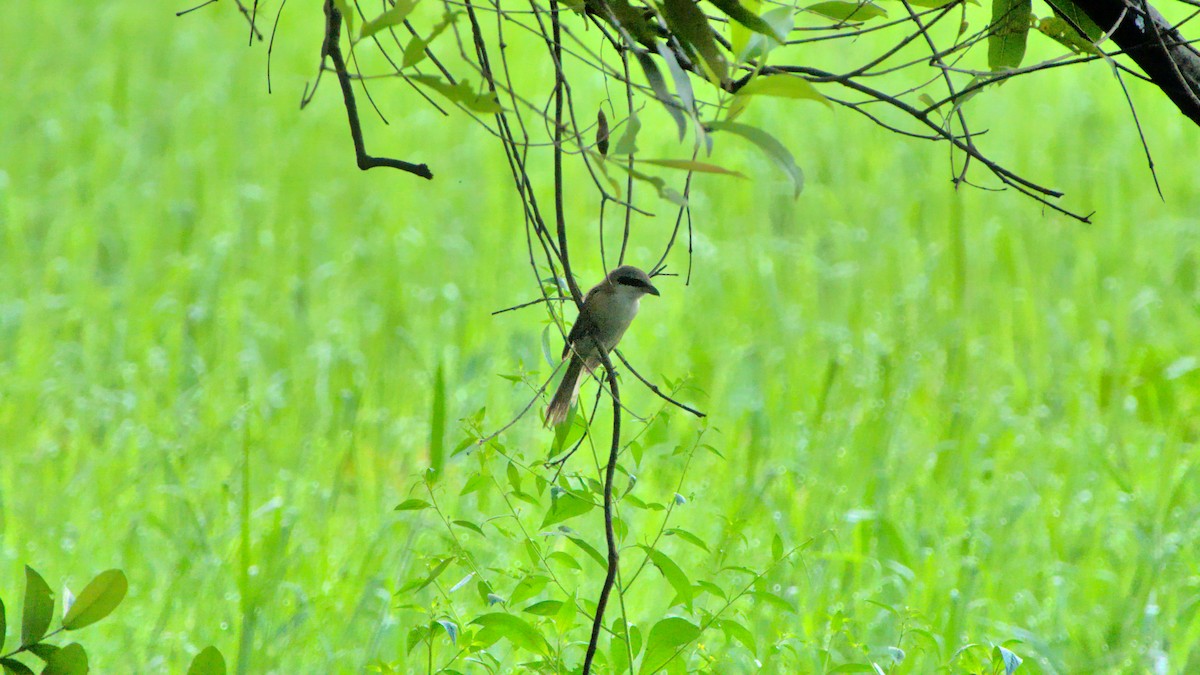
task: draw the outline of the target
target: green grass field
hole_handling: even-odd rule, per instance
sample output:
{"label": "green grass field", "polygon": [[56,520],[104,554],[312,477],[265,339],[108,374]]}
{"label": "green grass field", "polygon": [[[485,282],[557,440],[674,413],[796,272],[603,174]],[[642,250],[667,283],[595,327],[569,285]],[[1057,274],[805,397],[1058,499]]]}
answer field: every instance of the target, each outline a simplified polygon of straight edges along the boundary
{"label": "green grass field", "polygon": [[[130,595],[113,616],[80,635],[97,673],[181,673],[198,649],[213,643],[244,673],[361,672],[384,661],[404,672],[426,672],[426,653],[406,650],[406,636],[436,597],[394,595],[449,543],[433,512],[395,513],[428,466],[435,376],[444,369],[450,449],[462,436],[455,421],[486,406],[486,430],[509,421],[529,395],[499,374],[551,372],[542,355],[542,312],[489,313],[533,298],[519,208],[497,143],[458,114],[444,120],[393,87],[411,113],[367,125],[372,151],[432,163],[433,183],[385,170],[356,171],[332,77],[309,110],[296,111],[300,93],[316,67],[320,20],[307,5],[288,8],[267,95],[264,48],[245,49],[245,24],[226,2],[177,20],[171,7],[54,2],[1,5],[0,151],[0,586],[13,648],[26,563],[75,592],[98,571],[118,566],[130,577]],[[945,147],[893,137],[860,118],[807,103],[755,111],[757,122],[796,116],[782,135],[808,176],[805,194],[793,202],[786,182],[745,144],[719,144],[718,159],[751,179],[697,178],[693,284],[665,278],[621,347],[647,377],[690,380],[681,397],[711,414],[704,425],[677,412],[645,433],[636,494],[646,503],[686,496],[669,521],[705,539],[714,554],[675,540],[663,544],[692,579],[721,578],[721,565],[766,566],[776,533],[787,546],[814,541],[766,580],[787,605],[743,599],[733,611],[753,633],[757,654],[715,630],[689,653],[691,667],[722,673],[824,672],[838,665],[877,662],[888,672],[930,673],[966,644],[1007,644],[1029,673],[1200,673],[1200,495],[1195,454],[1200,425],[1200,194],[1195,181],[1200,135],[1153,87],[1132,84],[1166,199],[1157,198],[1120,90],[1104,65],[1090,64],[1009,83],[972,103],[987,147],[1008,164],[1067,192],[1067,206],[1097,213],[1092,226],[1061,218],[1014,194],[952,189]],[[503,466],[484,453],[451,457],[439,481],[439,507],[456,518],[507,511],[496,492],[457,496],[470,474]],[[650,569],[627,599],[630,618],[646,629],[669,610],[659,572]],[[462,531],[500,595],[512,592],[510,548]],[[669,216],[638,221],[629,262],[651,265],[670,230]],[[551,440],[532,417],[505,434],[505,446],[536,464]],[[628,544],[644,543],[660,528],[660,512],[628,510]],[[593,241],[579,234],[576,267],[585,285],[603,274]],[[595,597],[602,574],[591,566],[566,576],[582,602]],[[661,402],[625,376],[626,404],[643,415],[660,410]],[[595,200],[581,196],[567,206],[583,232],[593,225]],[[601,547],[599,510],[569,524]],[[456,564],[439,583],[445,591],[468,572]],[[688,451],[699,433],[721,454]],[[445,636],[435,641],[440,664],[454,652]],[[571,470],[595,475],[586,449]]]}

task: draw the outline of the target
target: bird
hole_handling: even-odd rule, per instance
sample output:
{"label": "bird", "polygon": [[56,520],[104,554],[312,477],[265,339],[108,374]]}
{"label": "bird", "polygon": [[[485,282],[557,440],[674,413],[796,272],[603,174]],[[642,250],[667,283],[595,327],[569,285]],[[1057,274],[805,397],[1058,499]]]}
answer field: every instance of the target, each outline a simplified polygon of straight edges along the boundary
{"label": "bird", "polygon": [[546,427],[555,427],[563,422],[577,397],[584,369],[590,374],[601,362],[599,347],[606,354],[616,347],[638,311],[641,297],[648,294],[660,297],[660,292],[652,283],[646,272],[634,266],[624,265],[613,270],[598,284],[588,291],[576,320],[567,338],[561,358],[570,357],[566,372],[547,409],[545,423]]}

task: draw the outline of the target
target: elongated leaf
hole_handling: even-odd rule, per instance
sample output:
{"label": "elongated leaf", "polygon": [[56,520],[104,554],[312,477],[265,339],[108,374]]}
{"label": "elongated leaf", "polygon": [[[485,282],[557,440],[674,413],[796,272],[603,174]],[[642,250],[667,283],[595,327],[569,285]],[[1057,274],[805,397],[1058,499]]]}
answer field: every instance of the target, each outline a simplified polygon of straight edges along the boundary
{"label": "elongated leaf", "polygon": [[1099,50],[1092,41],[1081,35],[1065,20],[1057,16],[1039,19],[1036,26],[1038,31],[1063,45],[1076,54],[1100,54]]}
{"label": "elongated leaf", "polygon": [[675,169],[698,172],[729,175],[741,178],[745,178],[744,174],[709,163],[692,160],[658,159],[643,159],[638,161],[649,164]]}
{"label": "elongated leaf", "polygon": [[887,12],[881,7],[868,0],[860,2],[849,2],[842,0],[828,0],[828,1],[810,5],[806,9],[840,22],[863,22],[875,18],[887,16]]}
{"label": "elongated leaf", "polygon": [[546,654],[547,650],[546,642],[539,632],[527,622],[519,617],[501,612],[496,612],[481,616],[470,622],[482,628],[474,639],[485,645],[493,644],[500,639],[508,639],[516,646],[538,653]]}
{"label": "elongated leaf", "polygon": [[416,593],[423,589],[435,581],[447,568],[455,559],[453,556],[440,561],[433,569],[426,578],[417,581],[410,582],[400,589],[400,593],[405,593],[409,592]]}
{"label": "elongated leaf", "polygon": [[723,55],[717,45],[713,30],[704,14],[692,0],[663,0],[663,9],[666,20],[674,35],[693,50],[707,67],[716,82],[725,82],[728,66]]}
{"label": "elongated leaf", "polygon": [[817,101],[832,107],[832,103],[818,91],[814,85],[803,78],[785,74],[761,76],[752,79],[737,92],[737,96],[748,97],[758,95],[794,99],[805,99]]}
{"label": "elongated leaf", "polygon": [[992,0],[992,20],[991,29],[988,39],[988,63],[991,70],[1005,70],[1019,67],[1025,54],[1027,38],[1031,23],[1031,15],[1032,7],[1031,0]]}
{"label": "elongated leaf", "polygon": [[224,658],[220,651],[214,646],[208,646],[197,654],[192,661],[186,675],[225,675],[227,671],[226,663]]}
{"label": "elongated leaf", "polygon": [[[404,50],[402,61],[402,68],[410,67],[418,64],[426,58],[428,46],[443,32],[456,21],[461,12],[447,12],[439,23],[434,26],[427,38],[422,38],[415,35]],[[440,378],[442,370],[440,363],[438,373]]]}
{"label": "elongated leaf", "polygon": [[459,633],[457,624],[447,619],[439,619],[435,622],[445,630],[453,645],[457,645],[457,638]]}
{"label": "elongated leaf", "polygon": [[635,55],[656,98],[660,102],[675,121],[678,129],[678,136],[681,141],[686,131],[686,120],[681,106],[674,100],[666,86],[666,83],[653,58],[644,52],[638,50]]}
{"label": "elongated leaf", "polygon": [[[787,36],[793,30],[795,18],[795,9],[789,6],[777,7],[762,14],[762,20],[771,27],[771,34],[754,33],[733,42],[733,49],[738,61],[743,62],[752,59],[764,59],[771,50],[782,45],[784,41],[774,36]],[[735,32],[735,37],[739,34]]]}
{"label": "elongated leaf", "polygon": [[51,656],[42,672],[42,675],[86,675],[89,670],[88,658],[85,651],[79,643],[71,643],[58,650]]}
{"label": "elongated leaf", "polygon": [[743,645],[753,654],[757,655],[757,648],[753,634],[746,626],[739,622],[731,619],[723,619],[716,622],[717,627],[721,629],[729,640],[735,640]]}
{"label": "elongated leaf", "polygon": [[613,149],[611,154],[616,155],[627,155],[635,153],[637,150],[636,142],[638,133],[641,128],[641,123],[636,114],[632,114],[627,120],[624,130]]}
{"label": "elongated leaf", "polygon": [[397,0],[395,5],[383,12],[374,19],[366,21],[363,25],[359,39],[364,39],[380,31],[400,24],[405,20],[415,7],[418,0]]}
{"label": "elongated leaf", "polygon": [[791,153],[775,138],[763,130],[747,125],[734,122],[712,122],[708,126],[711,131],[726,131],[742,137],[758,146],[776,165],[787,174],[792,181],[794,188],[794,196],[798,197],[804,187],[804,178],[801,169],[797,166]]}
{"label": "elongated leaf", "polygon": [[1082,30],[1086,39],[1093,43],[1099,40],[1104,31],[1077,5],[1071,0],[1052,0],[1047,3],[1054,7],[1074,26]]}
{"label": "elongated leaf", "polygon": [[720,10],[739,24],[757,33],[775,38],[780,41],[786,40],[787,34],[777,33],[774,27],[756,14],[740,4],[737,0],[709,0]]}
{"label": "elongated leaf", "polygon": [[607,560],[599,551],[586,541],[578,537],[568,536],[568,540],[580,548],[592,558],[603,569],[607,569]]}
{"label": "elongated leaf", "polygon": [[34,570],[30,566],[25,566],[26,584],[22,621],[22,646],[26,646],[36,643],[44,636],[53,615],[53,596],[49,587],[43,578]]}
{"label": "elongated leaf", "polygon": [[508,602],[510,606],[518,604],[535,596],[543,590],[551,579],[542,575],[527,575],[518,583],[511,594]]}
{"label": "elongated leaf", "polygon": [[36,675],[30,668],[19,661],[9,658],[0,659],[0,668],[3,668],[4,675]]}
{"label": "elongated leaf", "polygon": [[567,491],[563,491],[559,496],[552,498],[551,507],[545,516],[540,526],[543,528],[589,512],[594,508],[594,504],[588,500],[582,499]]}
{"label": "elongated leaf", "polygon": [[659,44],[656,49],[660,56],[667,65],[675,84],[676,92],[680,99],[685,112],[690,117],[695,114],[695,99],[689,76],[680,65],[673,51],[664,44]]}
{"label": "elongated leaf", "polygon": [[557,600],[543,600],[526,607],[521,611],[541,616],[553,616],[557,614],[563,603]]}
{"label": "elongated leaf", "polygon": [[677,650],[699,637],[700,633],[699,627],[682,618],[676,617],[670,617],[660,621],[651,628],[646,645],[646,650],[638,675],[649,675],[662,669],[674,656]]}
{"label": "elongated leaf", "polygon": [[396,506],[394,510],[398,511],[421,510],[431,508],[431,504],[423,500],[413,498],[415,499],[409,499]]}
{"label": "elongated leaf", "polygon": [[435,376],[430,416],[430,435],[429,448],[430,466],[440,473],[443,469],[445,456],[445,441],[446,391],[443,364],[439,361]]}
{"label": "elongated leaf", "polygon": [[503,108],[499,103],[495,95],[489,91],[477,93],[466,79],[459,80],[456,85],[452,85],[436,76],[430,75],[411,75],[408,79],[428,87],[452,102],[462,105],[469,110],[480,113],[491,114],[502,112]]}
{"label": "elongated leaf", "polygon": [[3,648],[5,641],[7,626],[6,613],[3,601],[0,598],[0,653],[3,653]]}
{"label": "elongated leaf", "polygon": [[647,554],[652,562],[660,571],[675,591],[678,599],[690,608],[693,597],[693,591],[690,581],[680,567],[670,557],[654,548],[642,545],[641,547]]}
{"label": "elongated leaf", "polygon": [[993,651],[993,662],[998,662],[1003,664],[1005,675],[1012,675],[1018,669],[1023,660],[1016,654],[1003,646],[996,645]]}
{"label": "elongated leaf", "polygon": [[124,573],[116,568],[101,573],[90,582],[79,595],[63,620],[63,627],[67,630],[76,630],[92,624],[106,617],[121,603],[127,593],[128,583]]}

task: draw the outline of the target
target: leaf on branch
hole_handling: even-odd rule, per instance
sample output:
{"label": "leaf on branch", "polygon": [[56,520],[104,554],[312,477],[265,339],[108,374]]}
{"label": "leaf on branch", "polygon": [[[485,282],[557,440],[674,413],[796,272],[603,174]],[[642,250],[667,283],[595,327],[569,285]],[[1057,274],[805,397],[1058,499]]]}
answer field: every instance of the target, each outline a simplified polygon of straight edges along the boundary
{"label": "leaf on branch", "polygon": [[647,81],[655,95],[656,99],[663,105],[675,121],[678,129],[679,140],[682,140],[686,131],[686,121],[682,108],[673,98],[666,86],[666,82],[653,59],[646,53],[638,51],[636,55],[638,61],[642,68]]}
{"label": "leaf on branch", "polygon": [[44,635],[50,623],[53,612],[53,595],[48,585],[40,574],[27,565],[25,569],[26,579],[26,587],[23,610],[21,646],[28,646],[38,642]]}
{"label": "leaf on branch", "polygon": [[1070,0],[1051,0],[1047,3],[1062,16],[1068,24],[1073,26],[1072,32],[1078,34],[1075,28],[1080,29],[1089,41],[1094,43],[1100,39],[1104,32],[1080,7]]}
{"label": "leaf on branch", "polygon": [[461,104],[469,110],[480,113],[491,114],[502,112],[503,108],[499,103],[495,94],[489,91],[476,93],[468,80],[459,80],[457,84],[452,85],[436,76],[428,75],[411,75],[408,79],[426,86],[440,94],[447,99],[454,103]]}
{"label": "leaf on branch", "polygon": [[543,528],[589,512],[594,508],[594,504],[590,501],[579,497],[567,491],[562,491],[559,495],[552,497],[552,503],[540,526]]}
{"label": "leaf on branch", "polygon": [[678,205],[682,207],[687,207],[687,200],[682,194],[666,185],[666,181],[662,177],[649,175],[641,172],[619,163],[619,167],[637,180],[644,182],[654,187],[660,197]]}
{"label": "leaf on branch", "polygon": [[121,570],[113,569],[101,573],[88,584],[80,594],[63,620],[63,627],[68,630],[76,630],[92,624],[104,618],[114,610],[125,597],[128,587],[127,579]]}
{"label": "leaf on branch", "polygon": [[755,32],[747,35],[740,25],[734,25],[733,30],[732,50],[739,62],[745,62],[751,59],[764,59],[770,51],[783,44],[783,40],[774,36],[787,36],[794,27],[795,19],[795,9],[789,6],[775,8],[764,13],[761,18],[770,26],[772,30],[770,35]]}
{"label": "leaf on branch", "polygon": [[641,159],[640,162],[668,168],[697,172],[720,174],[733,176],[741,178],[747,178],[742,173],[709,163],[692,160],[660,159]]}
{"label": "leaf on branch", "polygon": [[89,670],[88,660],[85,650],[79,643],[71,643],[56,651],[47,661],[46,667],[42,671],[42,675],[86,675]]}
{"label": "leaf on branch", "polygon": [[423,38],[415,35],[404,50],[401,67],[405,68],[417,65],[426,58],[428,46],[443,32],[454,23],[463,12],[446,12],[441,21],[434,26],[427,38]]}
{"label": "leaf on branch", "polygon": [[345,23],[346,27],[347,35],[353,39],[355,22],[356,15],[347,0],[333,0],[334,6],[341,15]]}
{"label": "leaf on branch", "polygon": [[726,117],[727,121],[733,121],[747,108],[752,96],[767,96],[781,98],[815,100],[832,108],[832,105],[826,97],[820,93],[814,85],[803,78],[785,74],[754,77],[736,92],[730,104]]}
{"label": "leaf on branch", "polygon": [[1082,36],[1065,20],[1057,16],[1038,19],[1036,26],[1038,31],[1066,47],[1076,55],[1089,54],[1100,54],[1099,49],[1088,39]]}
{"label": "leaf on branch", "polygon": [[887,16],[886,10],[869,0],[864,0],[860,2],[849,2],[842,0],[831,0],[808,6],[806,9],[839,22],[864,22],[874,18]]}
{"label": "leaf on branch", "polygon": [[709,79],[719,84],[726,80],[728,67],[724,55],[717,46],[714,30],[709,24],[706,16],[692,0],[663,0],[663,10],[668,25],[676,37],[699,56],[699,60],[707,67]]}
{"label": "leaf on branch", "polygon": [[197,654],[192,661],[186,675],[225,675],[226,671],[226,663],[224,658],[220,651],[214,646],[208,646]]}
{"label": "leaf on branch", "polygon": [[523,619],[516,616],[500,612],[482,615],[470,623],[482,627],[479,632],[474,639],[487,647],[501,639],[507,638],[516,646],[535,652],[545,654],[547,650],[546,642],[539,632]]}
{"label": "leaf on branch", "polygon": [[742,137],[759,147],[777,166],[787,174],[792,181],[794,188],[794,197],[798,197],[803,190],[804,180],[802,171],[796,164],[791,152],[774,137],[761,129],[740,123],[723,121],[715,121],[706,125],[710,131],[726,131]]}
{"label": "leaf on branch", "polygon": [[1005,70],[1019,67],[1025,54],[1028,33],[1031,26],[1032,10],[1031,0],[992,0],[992,21],[990,33],[988,37],[988,63],[991,70]]}
{"label": "leaf on branch", "polygon": [[[401,24],[415,8],[418,0],[398,0],[395,4],[374,19],[366,21],[363,25],[358,39],[361,40],[371,36],[380,31]],[[341,10],[348,20],[348,30],[353,31],[349,19],[353,14],[345,10]],[[337,4],[342,6],[346,4],[345,0],[334,0]]]}
{"label": "leaf on branch", "polygon": [[739,24],[757,33],[774,38],[782,42],[786,39],[788,33],[777,33],[777,27],[769,23],[755,13],[743,6],[736,0],[709,0],[720,10]]}
{"label": "leaf on branch", "polygon": [[680,617],[669,617],[658,622],[651,628],[647,641],[646,651],[638,675],[647,675],[659,672],[671,661],[680,649],[697,638],[701,632],[699,627]]}
{"label": "leaf on branch", "polygon": [[654,548],[642,545],[641,547],[646,553],[650,560],[660,571],[675,591],[679,600],[690,609],[694,594],[690,581],[682,570],[670,557]]}

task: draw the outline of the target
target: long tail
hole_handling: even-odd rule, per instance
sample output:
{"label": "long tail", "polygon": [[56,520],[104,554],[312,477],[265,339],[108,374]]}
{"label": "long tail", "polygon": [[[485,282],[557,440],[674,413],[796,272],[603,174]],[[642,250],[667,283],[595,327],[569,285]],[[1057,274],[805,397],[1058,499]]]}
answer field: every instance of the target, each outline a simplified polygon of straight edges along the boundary
{"label": "long tail", "polygon": [[579,389],[583,367],[583,362],[578,356],[572,355],[564,376],[555,393],[547,410],[545,422],[547,427],[554,427],[562,423],[566,418],[571,406],[575,402]]}

